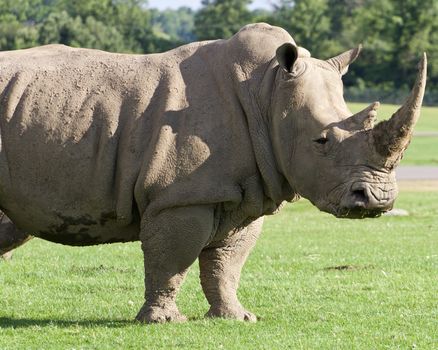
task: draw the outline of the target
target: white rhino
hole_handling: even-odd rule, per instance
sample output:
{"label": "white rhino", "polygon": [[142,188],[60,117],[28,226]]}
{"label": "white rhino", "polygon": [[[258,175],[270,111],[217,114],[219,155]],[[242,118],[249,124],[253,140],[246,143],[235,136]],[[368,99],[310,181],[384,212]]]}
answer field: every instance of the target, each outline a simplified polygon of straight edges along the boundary
{"label": "white rhino", "polygon": [[257,318],[241,306],[236,295],[241,269],[261,230],[263,216],[276,212],[283,202],[306,197],[320,209],[341,217],[374,217],[391,208],[397,193],[394,170],[410,140],[413,127],[419,115],[425,87],[426,57],[421,61],[418,78],[410,97],[391,119],[373,126],[378,103],[353,116],[343,100],[342,76],[361,49],[356,48],[328,60],[312,59],[305,49],[300,50],[286,30],[265,24],[247,25],[230,39],[192,43],[162,54],[142,55],[118,54],[54,45],[0,53],[0,120],[1,142],[0,165],[0,207],[11,220],[0,224],[0,249],[2,254],[29,238],[26,232],[49,241],[77,246],[116,242],[141,241],[145,259],[145,302],[136,319],[145,322],[184,321],[175,303],[176,295],[190,265],[199,257],[201,284],[211,307],[206,315],[253,321]]}

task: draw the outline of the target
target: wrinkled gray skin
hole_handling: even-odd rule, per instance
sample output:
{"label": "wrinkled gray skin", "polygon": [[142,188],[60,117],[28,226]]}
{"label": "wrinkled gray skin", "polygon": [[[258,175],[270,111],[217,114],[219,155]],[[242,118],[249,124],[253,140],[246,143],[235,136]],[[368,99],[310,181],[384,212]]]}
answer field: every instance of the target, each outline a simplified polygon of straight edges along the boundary
{"label": "wrinkled gray skin", "polygon": [[416,84],[406,104],[388,121],[373,125],[378,103],[353,116],[343,100],[341,76],[359,53],[359,47],[326,61],[311,58],[307,50],[297,48],[293,40],[284,30],[264,24],[248,25],[230,39],[190,44],[163,54],[151,55],[126,55],[54,45],[0,54],[0,126],[2,145],[0,156],[0,206],[14,224],[6,220],[0,224],[0,254],[29,239],[25,232],[55,242],[72,245],[83,245],[140,240],[144,251],[146,300],[136,319],[143,322],[182,321],[186,319],[178,310],[174,299],[190,265],[199,257],[201,285],[210,304],[209,316],[255,321],[256,317],[239,303],[236,293],[242,267],[261,230],[263,216],[277,211],[283,202],[305,197],[321,209],[339,217],[356,218],[377,216],[392,207],[397,192],[394,170],[410,140],[412,129],[418,117],[425,85],[426,65],[423,58]]}

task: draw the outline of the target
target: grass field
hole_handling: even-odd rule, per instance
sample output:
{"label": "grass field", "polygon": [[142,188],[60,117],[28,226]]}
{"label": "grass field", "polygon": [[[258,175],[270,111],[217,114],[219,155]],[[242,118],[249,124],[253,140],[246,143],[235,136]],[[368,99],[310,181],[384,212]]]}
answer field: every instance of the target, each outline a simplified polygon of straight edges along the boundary
{"label": "grass field", "polygon": [[255,324],[203,319],[208,306],[199,287],[197,266],[193,266],[178,300],[181,310],[192,319],[186,324],[140,325],[132,321],[142,303],[143,287],[142,259],[139,244],[120,244],[83,248],[65,247],[35,239],[17,251],[13,261],[0,263],[0,349],[264,349],[438,349],[438,192],[416,193],[401,193],[397,205],[411,212],[411,216],[358,220],[340,220],[319,212],[306,201],[301,201],[284,209],[281,213],[267,219],[263,234],[244,271],[240,292],[241,301],[261,319]]}
{"label": "grass field", "polygon": [[[413,139],[402,161],[401,165],[434,165],[438,166],[438,136],[425,136],[421,137],[417,135]],[[423,107],[422,110],[421,116],[415,128],[415,131],[422,132],[438,132],[438,107]],[[380,120],[388,118],[396,111],[399,106],[391,105],[383,105],[379,108],[378,115],[378,119]],[[352,112],[356,113],[366,107],[366,104],[350,103],[349,106]]]}

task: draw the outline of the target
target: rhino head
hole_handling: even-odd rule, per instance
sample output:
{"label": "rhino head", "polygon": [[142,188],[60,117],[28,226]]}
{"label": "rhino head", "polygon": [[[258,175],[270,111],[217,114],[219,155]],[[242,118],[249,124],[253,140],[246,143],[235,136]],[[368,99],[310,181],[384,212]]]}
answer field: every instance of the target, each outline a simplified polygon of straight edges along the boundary
{"label": "rhino head", "polygon": [[375,102],[362,111],[354,115],[349,111],[343,98],[342,75],[346,73],[349,65],[358,57],[361,48],[359,47],[325,61],[301,55],[295,45],[287,43],[277,49],[276,55],[279,66],[276,77],[276,83],[271,102],[271,135],[276,160],[281,172],[296,193],[308,199],[321,210],[328,212],[338,217],[354,218],[375,217],[392,208],[398,191],[394,171],[410,141],[414,126],[419,116],[426,82],[426,55],[420,62],[418,75],[413,90],[403,106],[388,121],[382,121],[374,126],[379,103]]}

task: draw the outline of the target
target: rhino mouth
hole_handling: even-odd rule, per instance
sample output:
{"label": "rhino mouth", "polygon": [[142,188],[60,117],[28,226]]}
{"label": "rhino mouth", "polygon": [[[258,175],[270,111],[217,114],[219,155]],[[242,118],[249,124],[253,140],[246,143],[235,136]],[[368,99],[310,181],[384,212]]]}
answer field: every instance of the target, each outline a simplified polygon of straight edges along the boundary
{"label": "rhino mouth", "polygon": [[353,208],[343,208],[334,214],[337,218],[354,219],[375,218],[379,217],[384,213],[388,211],[390,209],[373,209]]}
{"label": "rhino mouth", "polygon": [[352,185],[350,189],[345,195],[342,201],[341,207],[338,211],[336,216],[340,218],[350,218],[354,219],[371,218],[375,218],[392,209],[395,197],[396,191],[392,186],[388,186],[388,184],[380,184],[380,186],[364,182],[357,182]]}

